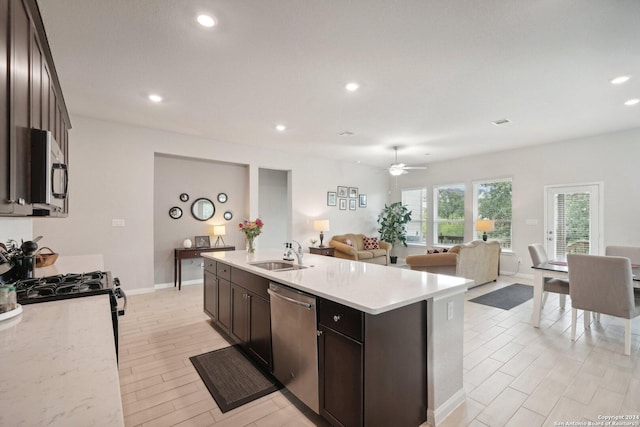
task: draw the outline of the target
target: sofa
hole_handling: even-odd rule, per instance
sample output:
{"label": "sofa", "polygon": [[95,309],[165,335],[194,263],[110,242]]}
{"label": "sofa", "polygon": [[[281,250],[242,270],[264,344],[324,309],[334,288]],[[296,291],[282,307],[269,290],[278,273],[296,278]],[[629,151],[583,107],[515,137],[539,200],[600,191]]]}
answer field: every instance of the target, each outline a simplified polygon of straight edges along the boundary
{"label": "sofa", "polygon": [[335,257],[340,258],[384,265],[389,265],[389,254],[393,246],[386,242],[378,241],[379,249],[366,249],[365,239],[373,239],[361,234],[349,234],[334,235],[329,242],[329,246],[335,248]]}
{"label": "sofa", "polygon": [[451,275],[474,280],[472,287],[496,280],[499,274],[499,264],[501,249],[498,241],[489,241],[475,240],[468,243],[454,246],[446,252],[417,255],[411,255],[406,258],[406,262],[412,270],[426,271],[431,273]]}

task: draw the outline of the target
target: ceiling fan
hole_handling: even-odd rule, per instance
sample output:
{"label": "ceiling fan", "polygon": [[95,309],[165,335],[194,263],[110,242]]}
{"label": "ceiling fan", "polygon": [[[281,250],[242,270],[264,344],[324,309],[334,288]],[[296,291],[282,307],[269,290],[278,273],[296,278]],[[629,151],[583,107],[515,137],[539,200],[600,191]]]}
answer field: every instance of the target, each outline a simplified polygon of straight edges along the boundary
{"label": "ceiling fan", "polygon": [[408,173],[408,170],[425,170],[428,168],[425,166],[407,166],[403,163],[398,163],[398,146],[394,146],[393,148],[395,152],[395,163],[391,164],[389,168],[387,169],[392,176],[399,176]]}

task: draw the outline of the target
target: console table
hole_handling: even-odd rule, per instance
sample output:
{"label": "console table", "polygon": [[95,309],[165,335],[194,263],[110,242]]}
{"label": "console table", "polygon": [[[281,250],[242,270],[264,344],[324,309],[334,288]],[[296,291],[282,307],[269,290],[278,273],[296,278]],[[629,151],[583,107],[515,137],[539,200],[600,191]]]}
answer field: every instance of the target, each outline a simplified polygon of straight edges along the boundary
{"label": "console table", "polygon": [[181,290],[181,284],[182,262],[183,259],[187,259],[200,258],[202,253],[205,253],[221,251],[234,251],[236,246],[216,246],[218,247],[196,248],[174,248],[174,288],[177,284],[179,290]]}

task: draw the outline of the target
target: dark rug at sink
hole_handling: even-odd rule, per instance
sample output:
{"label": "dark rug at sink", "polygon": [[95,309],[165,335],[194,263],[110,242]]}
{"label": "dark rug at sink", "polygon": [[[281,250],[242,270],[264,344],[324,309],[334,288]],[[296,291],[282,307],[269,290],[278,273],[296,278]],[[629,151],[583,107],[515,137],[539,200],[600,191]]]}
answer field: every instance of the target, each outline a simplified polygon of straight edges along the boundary
{"label": "dark rug at sink", "polygon": [[472,299],[469,301],[507,310],[517,306],[527,301],[533,297],[533,286],[516,283]]}
{"label": "dark rug at sink", "polygon": [[253,363],[238,345],[217,350],[189,358],[223,413],[233,409],[280,389],[282,385],[269,374],[264,372]]}

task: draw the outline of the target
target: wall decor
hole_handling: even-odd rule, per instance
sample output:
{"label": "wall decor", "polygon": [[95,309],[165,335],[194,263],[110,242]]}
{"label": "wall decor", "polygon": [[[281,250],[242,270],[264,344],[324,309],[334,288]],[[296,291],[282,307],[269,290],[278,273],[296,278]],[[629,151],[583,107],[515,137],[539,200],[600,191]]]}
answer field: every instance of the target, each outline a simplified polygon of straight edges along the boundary
{"label": "wall decor", "polygon": [[337,204],[337,193],[335,192],[327,192],[327,206],[336,206]]}
{"label": "wall decor", "polygon": [[348,197],[348,187],[344,186],[338,186],[337,189],[337,196],[340,197]]}
{"label": "wall decor", "polygon": [[359,197],[359,207],[362,208],[366,208],[367,206],[367,196],[364,194],[360,194]]}
{"label": "wall decor", "polygon": [[182,209],[176,206],[173,206],[169,211],[169,216],[173,219],[178,219],[182,217],[183,213]]}
{"label": "wall decor", "polygon": [[356,210],[356,199],[350,199],[349,202],[349,210]]}
{"label": "wall decor", "polygon": [[189,195],[186,193],[181,193],[179,197],[179,199],[183,202],[187,202],[189,199]]}
{"label": "wall decor", "polygon": [[357,198],[358,196],[358,188],[354,187],[349,187],[349,198]]}
{"label": "wall decor", "polygon": [[233,217],[233,215],[231,211],[225,211],[223,215],[224,219],[228,221],[232,219]]}
{"label": "wall decor", "polygon": [[340,198],[339,201],[339,209],[342,210],[346,210],[347,208],[347,199],[343,198]]}
{"label": "wall decor", "polygon": [[209,248],[210,246],[210,240],[209,236],[195,236],[195,247],[198,248]]}
{"label": "wall decor", "polygon": [[204,198],[197,198],[193,203],[191,207],[191,211],[194,218],[201,221],[205,221],[212,218],[215,213],[215,207],[213,203],[210,199]]}
{"label": "wall decor", "polygon": [[228,199],[228,197],[226,193],[219,193],[217,196],[217,198],[218,202],[223,203],[225,203]]}

